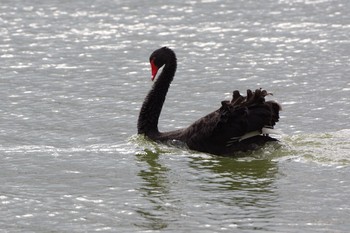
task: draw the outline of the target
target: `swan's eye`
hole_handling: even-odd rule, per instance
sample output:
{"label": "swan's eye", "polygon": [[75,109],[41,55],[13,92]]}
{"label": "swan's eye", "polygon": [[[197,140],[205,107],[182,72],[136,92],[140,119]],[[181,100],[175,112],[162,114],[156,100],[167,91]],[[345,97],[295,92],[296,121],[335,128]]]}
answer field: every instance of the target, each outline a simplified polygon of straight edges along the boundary
{"label": "swan's eye", "polygon": [[156,59],[155,57],[151,57],[150,59],[150,63],[154,63]]}

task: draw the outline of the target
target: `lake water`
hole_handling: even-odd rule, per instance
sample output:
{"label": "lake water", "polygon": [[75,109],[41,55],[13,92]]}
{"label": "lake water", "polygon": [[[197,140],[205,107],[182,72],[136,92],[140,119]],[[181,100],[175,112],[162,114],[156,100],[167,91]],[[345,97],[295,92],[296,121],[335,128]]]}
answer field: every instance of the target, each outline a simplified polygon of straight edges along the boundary
{"label": "lake water", "polygon": [[[350,215],[350,65],[350,0],[276,0],[258,1],[234,0],[170,1],[110,0],[38,1],[2,0],[0,7],[0,197],[0,232],[7,232],[239,232],[348,232]],[[225,158],[152,143],[136,135],[136,123],[141,103],[152,84],[148,57],[153,50],[165,45],[174,49],[178,59],[178,69],[165,103],[159,124],[162,131],[184,127],[220,106],[221,100],[229,99],[233,90],[264,88],[273,93],[273,98],[283,104],[283,110],[277,127],[281,132],[280,143],[268,145],[260,151],[240,154],[240,158]]]}

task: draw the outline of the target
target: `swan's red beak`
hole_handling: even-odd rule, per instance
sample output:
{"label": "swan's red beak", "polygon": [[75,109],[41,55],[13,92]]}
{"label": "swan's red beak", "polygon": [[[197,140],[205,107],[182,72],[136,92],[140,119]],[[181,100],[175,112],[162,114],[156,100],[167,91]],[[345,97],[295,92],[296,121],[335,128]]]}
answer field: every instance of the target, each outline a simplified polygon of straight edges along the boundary
{"label": "swan's red beak", "polygon": [[152,60],[150,61],[152,74],[151,80],[153,81],[154,80],[159,68],[154,64],[154,60]]}

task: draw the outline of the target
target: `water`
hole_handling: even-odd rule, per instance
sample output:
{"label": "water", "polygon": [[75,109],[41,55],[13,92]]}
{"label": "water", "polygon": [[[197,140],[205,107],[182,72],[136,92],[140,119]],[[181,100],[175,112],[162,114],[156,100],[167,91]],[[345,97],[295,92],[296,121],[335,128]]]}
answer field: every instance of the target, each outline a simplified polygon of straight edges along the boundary
{"label": "water", "polygon": [[[216,232],[347,232],[349,228],[350,132],[349,125],[350,104],[349,60],[349,0],[329,1],[325,0],[211,1],[127,1],[108,0],[84,1],[38,1],[2,0],[0,7],[0,99],[0,232]],[[160,130],[168,130],[184,127],[218,107],[222,99],[229,99],[234,89],[244,90],[262,87],[273,93],[273,98],[282,103],[283,109],[278,127],[284,133],[279,136],[281,143],[267,145],[263,150],[242,154],[237,158],[223,158],[152,143],[136,135],[136,121],[141,103],[151,85],[148,58],[152,51],[164,45],[174,48],[178,58],[178,71],[167,97],[160,121]]]}

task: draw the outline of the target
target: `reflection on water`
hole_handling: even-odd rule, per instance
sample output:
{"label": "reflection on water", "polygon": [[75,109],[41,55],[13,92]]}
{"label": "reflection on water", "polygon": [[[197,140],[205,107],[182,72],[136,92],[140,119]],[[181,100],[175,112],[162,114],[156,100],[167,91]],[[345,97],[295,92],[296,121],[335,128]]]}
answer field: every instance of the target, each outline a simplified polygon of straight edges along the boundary
{"label": "reflection on water", "polygon": [[[222,229],[238,228],[243,229],[263,229],[268,230],[268,224],[275,215],[275,209],[278,202],[274,184],[278,170],[277,163],[268,158],[258,159],[253,157],[237,158],[220,157],[183,151],[186,156],[180,155],[178,148],[164,153],[163,146],[157,147],[152,143],[144,152],[136,155],[137,159],[142,165],[138,175],[142,180],[139,190],[143,198],[147,200],[149,204],[138,207],[137,212],[143,219],[142,223],[134,224],[141,228],[157,230],[172,228],[175,223],[174,216],[181,216],[191,223],[195,223],[210,230],[212,221],[222,221]],[[180,163],[186,163],[190,170],[184,171],[176,170]],[[177,200],[185,199],[181,196],[191,197],[192,201],[188,203],[178,203]],[[177,186],[189,186],[179,194]],[[175,160],[173,164],[164,164],[164,159],[169,156],[167,162]],[[201,214],[201,219],[197,218]]]}
{"label": "reflection on water", "polygon": [[[242,159],[215,157],[205,160],[202,158],[194,157],[190,166],[196,169],[199,173],[208,172],[202,179],[203,185],[201,189],[206,192],[216,193],[217,198],[213,200],[214,205],[222,206],[227,206],[231,208],[230,212],[226,213],[226,217],[232,221],[231,223],[242,229],[263,229],[268,230],[265,225],[275,217],[276,197],[274,182],[278,172],[277,163],[267,159],[246,158]],[[213,211],[209,214],[216,216],[218,214]]]}
{"label": "reflection on water", "polygon": [[152,152],[151,150],[145,149],[146,154],[136,154],[138,161],[146,163],[149,166],[145,169],[141,169],[138,175],[143,181],[139,190],[143,198],[149,201],[150,206],[143,206],[136,211],[137,213],[145,219],[145,223],[135,225],[149,229],[160,230],[169,226],[164,218],[164,214],[169,210],[169,206],[166,205],[167,201],[167,196],[169,193],[169,187],[170,183],[166,176],[166,172],[170,170],[159,163],[158,160],[160,153],[158,152]]}
{"label": "reflection on water", "polygon": [[[214,157],[210,159],[203,160],[202,158],[195,157],[191,163],[191,167],[202,170],[205,169],[209,170],[215,176],[207,177],[207,183],[216,183],[215,189],[224,189],[233,191],[246,190],[244,191],[262,192],[270,190],[270,186],[273,182],[274,176],[277,172],[276,162],[271,161],[267,159],[261,159],[247,158],[239,159],[222,157]],[[209,185],[207,191],[212,190]]]}

